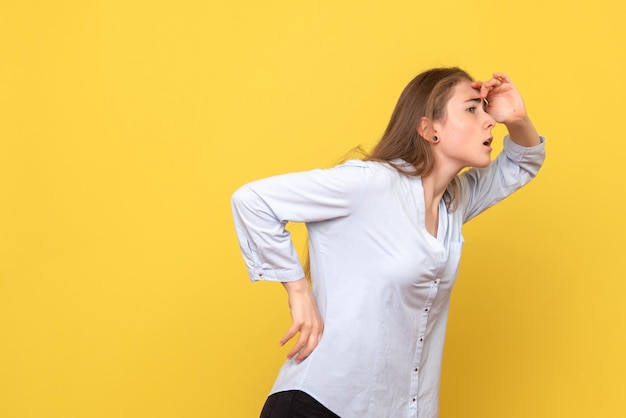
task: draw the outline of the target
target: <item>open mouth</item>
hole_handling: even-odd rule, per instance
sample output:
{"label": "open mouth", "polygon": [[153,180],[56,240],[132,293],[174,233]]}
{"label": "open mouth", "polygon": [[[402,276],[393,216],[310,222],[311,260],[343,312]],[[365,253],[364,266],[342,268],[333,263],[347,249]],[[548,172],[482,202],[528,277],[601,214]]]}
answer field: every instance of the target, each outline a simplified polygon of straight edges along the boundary
{"label": "open mouth", "polygon": [[488,146],[492,143],[493,139],[493,137],[488,138],[485,142],[484,140],[483,145]]}

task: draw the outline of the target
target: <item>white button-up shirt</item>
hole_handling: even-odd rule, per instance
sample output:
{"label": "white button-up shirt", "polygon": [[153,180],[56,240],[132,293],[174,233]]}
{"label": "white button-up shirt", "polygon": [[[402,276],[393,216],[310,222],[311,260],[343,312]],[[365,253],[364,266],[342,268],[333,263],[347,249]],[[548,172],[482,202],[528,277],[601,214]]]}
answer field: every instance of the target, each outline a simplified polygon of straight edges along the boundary
{"label": "white button-up shirt", "polygon": [[237,236],[251,280],[292,281],[302,278],[304,273],[285,226],[287,222],[305,222],[308,230],[313,292],[325,325],[323,337],[311,355],[298,365],[293,358],[284,364],[270,393],[297,389],[305,392],[343,418],[437,417],[441,363],[451,289],[457,276],[463,242],[461,225],[533,179],[544,160],[544,144],[528,148],[517,145],[506,136],[503,151],[488,168],[467,170],[458,176],[457,208],[449,213],[443,201],[439,204],[439,221],[436,238],[425,229],[425,205],[421,178],[404,175],[385,163],[354,160],[333,168],[277,176],[249,183],[234,193],[232,203]]}

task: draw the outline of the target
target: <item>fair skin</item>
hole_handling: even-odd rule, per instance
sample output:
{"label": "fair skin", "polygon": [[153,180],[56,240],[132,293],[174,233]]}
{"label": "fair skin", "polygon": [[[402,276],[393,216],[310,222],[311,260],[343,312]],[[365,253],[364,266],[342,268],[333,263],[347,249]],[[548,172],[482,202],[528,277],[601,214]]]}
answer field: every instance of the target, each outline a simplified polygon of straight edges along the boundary
{"label": "fair skin", "polygon": [[280,341],[281,347],[299,333],[296,343],[289,352],[287,356],[288,359],[295,357],[296,362],[300,362],[308,357],[318,344],[323,332],[323,322],[309,284],[307,278],[302,278],[296,281],[283,283],[288,295],[288,299],[292,320],[292,325],[288,331]]}
{"label": "fair skin", "polygon": [[454,87],[453,94],[446,105],[445,116],[442,120],[430,121],[424,117],[418,131],[421,136],[431,142],[435,162],[433,171],[422,179],[425,194],[426,216],[426,228],[433,236],[437,236],[438,214],[439,202],[452,179],[465,167],[487,167],[491,161],[491,143],[493,139],[491,132],[496,122],[506,125],[511,140],[522,146],[529,147],[540,144],[539,136],[528,116],[521,96],[507,75],[503,73],[494,73],[492,78],[485,82],[462,80]]}
{"label": "fair skin", "polygon": [[[505,125],[512,141],[522,146],[531,147],[540,144],[539,136],[528,116],[521,96],[507,75],[495,72],[487,82],[462,80],[454,88],[452,96],[446,105],[445,118],[433,121],[423,118],[417,129],[421,136],[431,143],[435,162],[433,171],[422,179],[426,209],[426,228],[430,234],[436,237],[439,213],[439,202],[452,179],[465,167],[486,167],[491,162],[491,131],[497,122]],[[298,334],[297,342],[288,354],[288,358],[300,362],[308,357],[320,341],[323,331],[323,322],[307,279],[303,278],[294,282],[282,283],[287,291],[292,321],[292,326],[280,341],[281,347]]]}

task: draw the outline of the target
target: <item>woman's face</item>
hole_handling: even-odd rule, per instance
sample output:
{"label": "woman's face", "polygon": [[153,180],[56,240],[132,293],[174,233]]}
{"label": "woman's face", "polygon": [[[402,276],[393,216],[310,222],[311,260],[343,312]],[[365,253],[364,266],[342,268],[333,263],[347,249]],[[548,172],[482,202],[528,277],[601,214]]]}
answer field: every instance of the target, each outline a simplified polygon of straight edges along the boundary
{"label": "woman's face", "polygon": [[439,141],[433,148],[437,164],[452,165],[457,170],[467,167],[485,167],[490,164],[492,149],[490,145],[493,139],[491,131],[495,125],[495,121],[484,109],[484,104],[479,95],[478,91],[472,88],[470,80],[461,80],[454,88],[452,96],[446,105],[444,118],[432,124]]}

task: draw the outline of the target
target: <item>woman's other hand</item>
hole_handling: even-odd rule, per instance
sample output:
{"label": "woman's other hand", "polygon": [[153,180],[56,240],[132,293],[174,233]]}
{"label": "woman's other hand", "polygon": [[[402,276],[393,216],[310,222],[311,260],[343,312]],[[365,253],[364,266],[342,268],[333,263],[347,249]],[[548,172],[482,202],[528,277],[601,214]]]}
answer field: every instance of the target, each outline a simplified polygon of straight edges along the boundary
{"label": "woman's other hand", "polygon": [[300,362],[307,358],[317,346],[322,336],[323,330],[323,322],[308,282],[306,278],[301,279],[293,282],[284,282],[283,285],[287,291],[290,310],[292,321],[292,325],[288,331],[280,341],[281,347],[299,333],[298,340],[286,357],[290,359],[297,355],[296,362]]}

